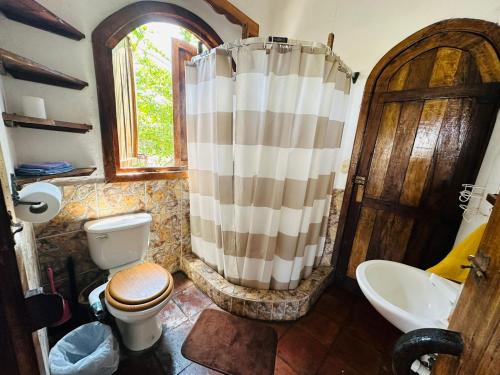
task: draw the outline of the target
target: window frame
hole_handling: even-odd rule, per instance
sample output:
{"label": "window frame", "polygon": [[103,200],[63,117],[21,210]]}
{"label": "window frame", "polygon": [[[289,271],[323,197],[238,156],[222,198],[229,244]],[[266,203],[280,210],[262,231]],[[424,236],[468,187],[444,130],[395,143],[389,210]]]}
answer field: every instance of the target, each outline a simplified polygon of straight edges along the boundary
{"label": "window frame", "polygon": [[112,50],[119,42],[133,30],[144,24],[152,22],[163,22],[175,24],[185,28],[195,35],[206,45],[210,48],[214,48],[223,43],[219,35],[204,21],[198,16],[184,8],[173,4],[150,1],[144,1],[129,5],[114,13],[99,24],[92,34],[92,39],[99,109],[104,169],[106,181],[111,182],[145,180],[175,178],[187,178],[187,165],[157,167],[120,168],[115,97],[115,91],[113,75]]}

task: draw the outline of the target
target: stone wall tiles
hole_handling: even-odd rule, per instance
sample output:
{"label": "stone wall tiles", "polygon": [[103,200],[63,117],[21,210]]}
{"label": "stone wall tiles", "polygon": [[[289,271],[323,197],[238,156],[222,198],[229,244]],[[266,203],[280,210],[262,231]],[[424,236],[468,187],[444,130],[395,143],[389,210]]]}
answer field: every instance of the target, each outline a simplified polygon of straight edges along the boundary
{"label": "stone wall tiles", "polygon": [[146,207],[145,186],[145,182],[124,182],[122,183],[105,183],[97,184],[97,190],[98,212],[99,218],[101,218],[123,214],[141,212],[145,211]]}
{"label": "stone wall tiles", "polygon": [[61,187],[63,195],[62,205],[59,214],[50,221],[43,223],[37,223],[33,224],[35,235],[38,238],[76,231],[83,229],[83,225],[87,220],[96,219],[98,216],[96,184],[90,184],[88,185],[74,185]]}
{"label": "stone wall tiles", "polygon": [[140,212],[150,212],[153,218],[150,236],[150,245],[147,255],[147,259],[163,266],[171,272],[176,272],[179,268],[179,261],[182,248],[181,243],[183,237],[181,226],[186,230],[189,224],[183,223],[181,208],[183,180],[176,179],[140,182],[96,183],[63,186],[63,200],[61,210],[57,216],[49,222],[34,225],[38,260],[43,284],[47,284],[46,270],[49,265],[54,269],[56,278],[63,289],[67,290],[67,279],[66,264],[69,254],[74,258],[77,283],[79,289],[84,287],[94,275],[101,272],[90,258],[86,236],[82,225],[89,220],[124,214]]}
{"label": "stone wall tiles", "polygon": [[54,272],[54,276],[57,280],[61,278],[68,279],[67,268],[67,258],[72,256],[75,268],[75,273],[77,276],[85,272],[98,269],[91,259],[89,253],[87,240],[85,232],[81,231],[77,231],[58,235],[41,238],[36,240],[37,251],[40,268],[41,284],[48,284],[47,271],[47,267],[51,267]]}

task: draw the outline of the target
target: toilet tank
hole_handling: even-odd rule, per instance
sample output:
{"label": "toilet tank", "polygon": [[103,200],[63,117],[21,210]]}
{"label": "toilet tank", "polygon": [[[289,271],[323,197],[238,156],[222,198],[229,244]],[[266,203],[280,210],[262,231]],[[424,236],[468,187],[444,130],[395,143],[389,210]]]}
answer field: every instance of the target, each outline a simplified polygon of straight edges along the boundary
{"label": "toilet tank", "polygon": [[97,266],[103,270],[107,270],[140,260],[144,258],[147,252],[149,241],[150,226],[152,219],[151,215],[147,213],[140,213],[136,214],[130,214],[89,221],[85,223],[84,229],[87,234],[90,256]]}

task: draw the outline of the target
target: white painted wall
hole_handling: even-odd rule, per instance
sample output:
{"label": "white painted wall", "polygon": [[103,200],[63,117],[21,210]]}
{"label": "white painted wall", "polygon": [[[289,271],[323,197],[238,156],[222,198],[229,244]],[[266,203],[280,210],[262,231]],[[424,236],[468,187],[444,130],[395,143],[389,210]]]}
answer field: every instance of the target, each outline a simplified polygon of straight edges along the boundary
{"label": "white painted wall", "polygon": [[[81,41],[76,41],[11,21],[0,15],[0,47],[34,60],[40,63],[88,82],[90,86],[80,91],[17,80],[10,77],[4,77],[7,111],[21,113],[21,97],[25,95],[38,96],[45,99],[48,117],[60,120],[88,123],[94,125],[94,130],[84,135],[28,129],[6,129],[7,134],[11,137],[16,149],[15,162],[66,160],[78,167],[98,166],[97,176],[103,176],[100,131],[93,57],[91,42],[91,34],[95,27],[105,18],[126,5],[135,2],[131,0],[92,0],[78,1],[56,0],[40,0],[39,2],[84,33],[87,37]],[[225,17],[214,12],[208,4],[201,0],[172,0],[171,2],[182,6],[197,14],[213,27],[224,40],[233,40],[241,36],[241,27],[231,24]],[[0,132],[6,131],[2,125]],[[6,138],[0,134],[0,139]]]}
{"label": "white painted wall", "polygon": [[[477,18],[496,22],[500,21],[500,3],[496,0],[422,0],[417,2],[413,0],[231,0],[234,4],[260,24],[261,36],[276,35],[305,40],[325,41],[329,32],[335,32],[334,50],[353,70],[362,72],[358,82],[353,86],[342,150],[343,160],[349,160],[364,86],[368,74],[379,59],[393,46],[411,34],[430,24],[443,19],[458,17]],[[29,129],[6,129],[15,144],[15,161],[20,162],[65,159],[80,167],[94,165],[98,167],[97,175],[102,175],[102,158],[96,90],[91,43],[90,38],[92,30],[106,17],[134,0],[87,0],[83,1],[51,0],[38,0],[42,4],[85,33],[87,38],[78,42],[20,24],[0,17],[0,46],[51,67],[89,82],[90,86],[81,91],[72,90],[16,80],[8,77],[4,80],[7,110],[11,112],[20,112],[20,99],[24,94],[45,97],[48,116],[62,120],[91,123],[96,128],[89,133],[84,135],[47,132]],[[240,38],[240,28],[231,24],[222,16],[217,14],[202,0],[170,0],[196,13],[210,24],[225,41]],[[500,174],[500,170],[489,168],[492,158],[500,152],[498,123],[479,178],[492,179],[487,176],[494,172]],[[341,174],[336,182],[336,187],[344,187],[346,174]],[[464,225],[460,233],[468,232],[472,226]]]}
{"label": "white painted wall", "polygon": [[[265,28],[271,35],[284,36],[296,39],[320,41],[326,42],[328,33],[335,33],[334,51],[354,70],[361,73],[357,83],[352,86],[351,98],[342,147],[342,158],[344,162],[350,158],[364,86],[370,72],[382,56],[398,43],[415,32],[437,21],[452,18],[475,18],[500,23],[500,2],[496,0],[419,0],[382,0],[378,1],[368,0],[271,0],[268,12]],[[500,119],[497,119],[494,131],[478,177],[476,181],[464,181],[464,183],[475,183],[483,186],[489,183],[488,192],[498,192],[500,179]],[[457,238],[458,241],[489,218],[485,214],[491,206],[483,204],[481,214],[476,215],[470,223],[463,222]],[[345,184],[347,174],[339,174],[336,180],[336,187],[342,188]],[[234,1],[245,12],[246,1]]]}

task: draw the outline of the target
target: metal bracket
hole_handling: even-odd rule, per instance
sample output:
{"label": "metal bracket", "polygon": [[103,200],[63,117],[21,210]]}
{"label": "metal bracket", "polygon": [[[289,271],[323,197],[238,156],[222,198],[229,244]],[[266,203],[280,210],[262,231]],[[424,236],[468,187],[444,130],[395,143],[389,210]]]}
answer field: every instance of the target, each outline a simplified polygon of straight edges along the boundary
{"label": "metal bracket", "polygon": [[490,257],[485,256],[479,249],[475,256],[470,254],[467,258],[471,263],[470,265],[461,265],[461,268],[464,269],[468,268],[472,270],[474,275],[477,279],[481,279],[486,278],[487,274],[487,270],[490,262]]}
{"label": "metal bracket", "polygon": [[11,174],[11,182],[12,198],[14,206],[23,205],[29,205],[29,211],[32,213],[37,214],[45,212],[48,208],[48,205],[44,202],[25,201],[21,200],[18,191],[18,186],[16,183],[16,176],[13,174]]}

